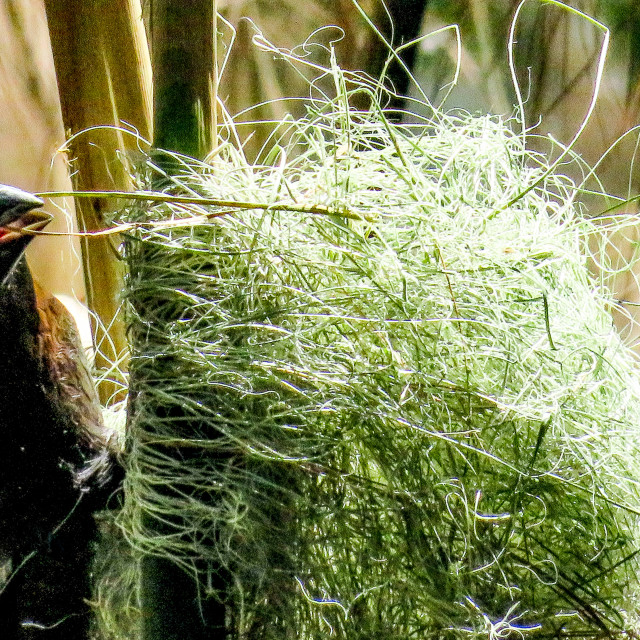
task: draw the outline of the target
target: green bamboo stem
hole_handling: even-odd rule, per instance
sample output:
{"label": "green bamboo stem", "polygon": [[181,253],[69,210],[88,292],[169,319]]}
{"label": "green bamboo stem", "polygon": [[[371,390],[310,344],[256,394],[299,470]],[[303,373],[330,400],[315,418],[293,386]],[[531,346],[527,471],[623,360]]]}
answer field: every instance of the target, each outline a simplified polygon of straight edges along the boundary
{"label": "green bamboo stem", "polygon": [[[150,6],[150,25],[154,82],[154,148],[158,150],[156,162],[169,174],[177,168],[173,152],[202,159],[212,147],[212,88],[215,81],[213,43],[213,3],[209,0],[194,0],[186,4],[183,0],[153,0]],[[197,580],[169,559],[148,555],[141,562],[141,598],[144,615],[143,640],[201,640],[225,637],[226,608],[223,602],[225,586],[214,567],[211,588],[217,597],[205,598],[199,590]],[[161,538],[171,532],[173,524],[145,515],[145,524],[149,536]],[[177,417],[176,427],[189,431],[190,423],[178,405],[169,408],[172,419]],[[131,376],[132,412],[136,412],[137,368],[132,366]],[[144,352],[145,337],[133,335],[133,353]],[[143,247],[143,262],[153,263],[155,253]],[[176,459],[198,454],[181,449],[175,452]],[[162,177],[151,186],[158,188],[162,186]],[[157,310],[137,309],[141,315]],[[168,409],[158,406],[157,410],[160,414]],[[195,567],[196,573],[204,567]]]}

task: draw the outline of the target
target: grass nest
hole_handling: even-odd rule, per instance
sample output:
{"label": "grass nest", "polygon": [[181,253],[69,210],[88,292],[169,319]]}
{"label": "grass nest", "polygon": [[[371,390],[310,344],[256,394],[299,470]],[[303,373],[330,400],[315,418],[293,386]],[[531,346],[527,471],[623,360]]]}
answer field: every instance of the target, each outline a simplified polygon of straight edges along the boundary
{"label": "grass nest", "polygon": [[[339,69],[332,69],[338,95],[312,98],[305,118],[280,122],[256,163],[247,163],[228,124],[227,137],[207,164],[178,158],[181,168],[163,192],[187,199],[128,209],[122,221],[137,225],[126,240],[132,385],[126,503],[119,520],[130,549],[127,580],[118,568],[119,603],[107,602],[102,613],[109,634],[125,637],[136,627],[137,559],[144,553],[170,559],[198,579],[203,600],[213,599],[226,606],[229,639],[368,639],[604,636],[636,630],[635,594],[638,581],[640,387],[635,359],[611,325],[612,294],[587,269],[588,252],[607,243],[602,230],[579,213],[575,184],[553,171],[502,119],[439,112],[418,125],[394,124],[376,102],[365,112],[349,107],[354,92]],[[115,610],[128,602],[130,616]]]}

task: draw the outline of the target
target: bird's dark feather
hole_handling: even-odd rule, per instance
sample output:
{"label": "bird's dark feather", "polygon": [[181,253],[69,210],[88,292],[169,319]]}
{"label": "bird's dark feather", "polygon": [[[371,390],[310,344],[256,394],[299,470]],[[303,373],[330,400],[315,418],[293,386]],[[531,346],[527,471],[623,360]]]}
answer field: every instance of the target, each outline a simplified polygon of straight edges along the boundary
{"label": "bird's dark feather", "polygon": [[[12,640],[29,640],[36,637],[45,640],[88,640],[89,632],[90,567],[97,530],[93,512],[103,508],[112,489],[109,483],[112,454],[95,392],[73,321],[62,305],[35,285],[22,253],[28,241],[18,240],[0,244],[0,418],[0,565],[11,568],[9,577],[0,587],[0,637]],[[37,205],[38,201],[27,195],[22,209],[13,200],[20,200],[14,189],[5,194],[0,186],[0,219],[9,204],[15,207],[14,216]],[[51,628],[34,637],[34,626],[24,625],[27,620]]]}

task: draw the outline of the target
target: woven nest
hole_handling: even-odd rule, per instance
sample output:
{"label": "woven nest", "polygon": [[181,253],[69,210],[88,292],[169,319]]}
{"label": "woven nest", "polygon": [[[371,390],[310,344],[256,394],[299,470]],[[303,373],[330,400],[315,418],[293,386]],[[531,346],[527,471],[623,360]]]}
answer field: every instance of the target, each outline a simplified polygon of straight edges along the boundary
{"label": "woven nest", "polygon": [[[360,113],[349,108],[346,88],[335,100],[313,101],[304,120],[283,122],[257,164],[249,165],[234,145],[225,143],[210,164],[185,163],[168,192],[248,203],[225,206],[164,204],[128,211],[126,222],[145,223],[126,242],[134,378],[126,507],[119,518],[135,560],[142,552],[170,558],[200,581],[202,597],[218,599],[228,605],[229,637],[248,639],[492,638],[524,635],[590,637],[636,628],[633,595],[637,582],[640,387],[634,359],[612,328],[609,293],[588,273],[586,253],[600,232],[576,211],[574,184],[547,168],[500,119],[438,113],[418,127],[391,124],[379,108]],[[135,615],[116,610],[124,602],[135,603],[137,565],[131,561],[127,580],[114,584],[122,593],[101,612],[112,634],[136,627]]]}

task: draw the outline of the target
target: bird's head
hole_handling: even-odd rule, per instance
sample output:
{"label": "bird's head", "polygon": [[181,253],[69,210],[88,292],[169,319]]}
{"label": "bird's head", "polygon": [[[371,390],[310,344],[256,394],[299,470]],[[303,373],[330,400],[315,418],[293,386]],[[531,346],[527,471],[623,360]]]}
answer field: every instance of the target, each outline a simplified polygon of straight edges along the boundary
{"label": "bird's head", "polygon": [[43,201],[31,194],[14,187],[0,185],[0,284],[4,285],[33,236],[29,231],[38,231],[44,228],[52,219],[51,215],[42,211],[34,210],[43,205]]}

